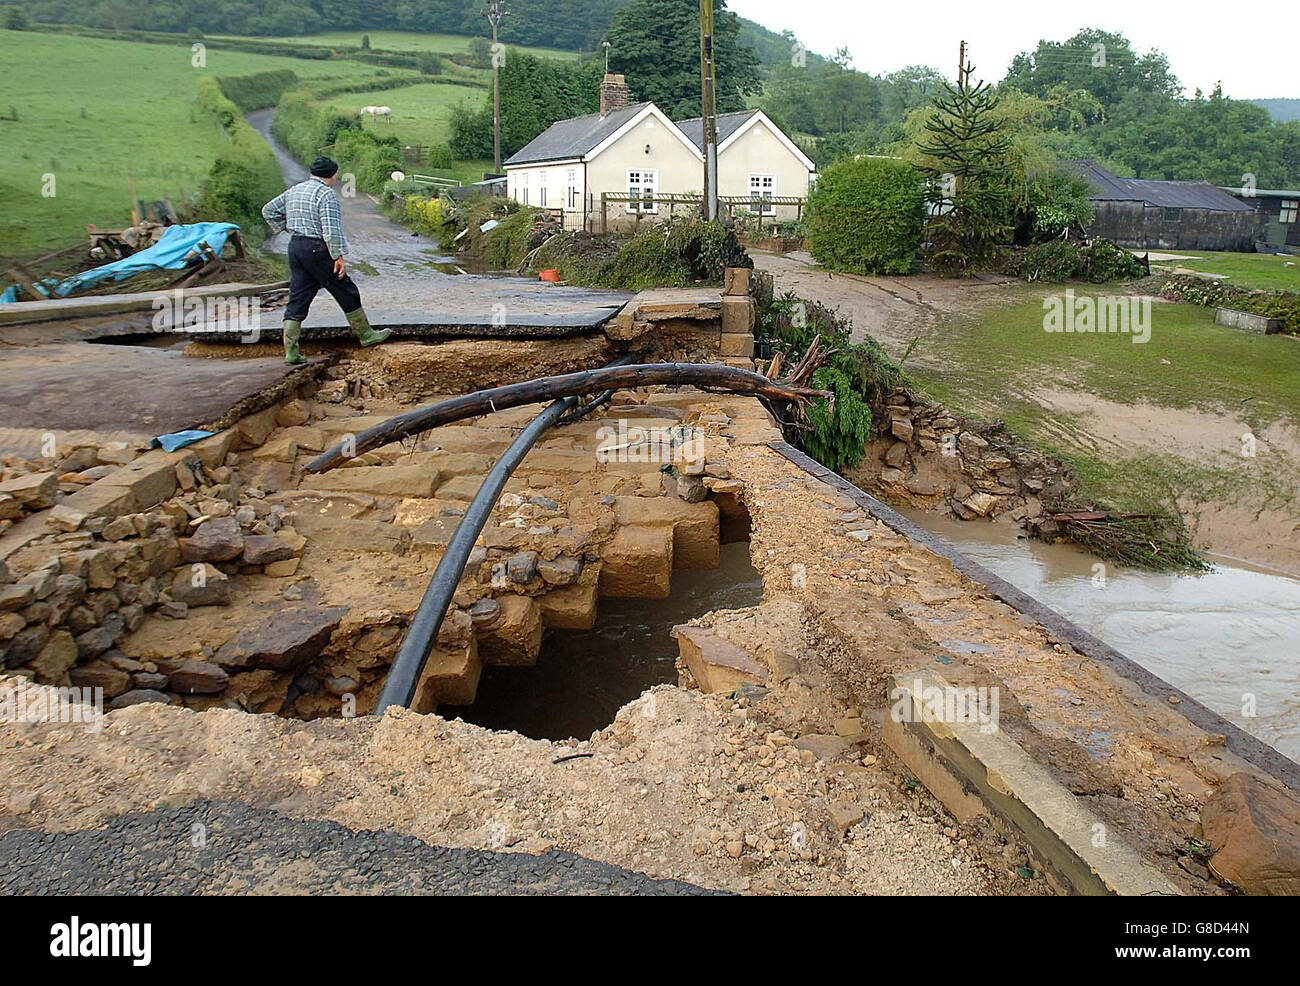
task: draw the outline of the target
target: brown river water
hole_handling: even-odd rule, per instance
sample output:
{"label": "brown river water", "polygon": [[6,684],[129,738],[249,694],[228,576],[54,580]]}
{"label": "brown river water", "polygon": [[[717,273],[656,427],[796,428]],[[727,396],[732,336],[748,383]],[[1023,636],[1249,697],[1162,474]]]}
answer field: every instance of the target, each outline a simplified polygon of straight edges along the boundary
{"label": "brown river water", "polygon": [[1019,528],[1009,523],[965,522],[915,510],[899,510],[917,524],[952,543],[960,551],[1093,634],[1138,663],[1292,759],[1300,761],[1300,580],[1248,567],[1237,561],[1210,557],[1214,570],[1198,575],[1162,574],[1107,566],[1098,569],[1099,559],[1066,544],[1049,545],[1022,537]]}

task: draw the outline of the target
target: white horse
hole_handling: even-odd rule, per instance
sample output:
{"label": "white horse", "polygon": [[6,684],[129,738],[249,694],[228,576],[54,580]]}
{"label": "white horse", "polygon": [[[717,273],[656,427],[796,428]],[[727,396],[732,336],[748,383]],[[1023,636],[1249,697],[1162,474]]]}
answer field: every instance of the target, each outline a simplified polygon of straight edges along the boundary
{"label": "white horse", "polygon": [[391,122],[392,112],[391,107],[386,106],[365,106],[360,109],[361,114],[369,115],[373,118],[381,117]]}

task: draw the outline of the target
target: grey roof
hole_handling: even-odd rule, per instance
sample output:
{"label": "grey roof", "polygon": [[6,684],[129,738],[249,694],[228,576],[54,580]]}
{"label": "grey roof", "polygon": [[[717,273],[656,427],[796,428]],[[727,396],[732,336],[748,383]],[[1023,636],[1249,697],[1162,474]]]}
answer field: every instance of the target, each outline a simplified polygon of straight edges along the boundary
{"label": "grey roof", "polygon": [[645,102],[611,111],[606,117],[596,114],[558,121],[506,161],[505,165],[518,165],[583,157],[616,132],[650,104]]}
{"label": "grey roof", "polygon": [[[718,140],[719,144],[724,142],[758,112],[758,110],[744,111],[720,115],[717,120]],[[703,152],[704,147],[703,134],[703,118],[693,118],[687,120],[675,121],[679,129]]]}
{"label": "grey roof", "polygon": [[1213,211],[1234,212],[1250,211],[1251,207],[1207,181],[1170,181],[1120,178],[1090,160],[1071,162],[1070,166],[1090,182],[1096,193],[1089,197],[1094,201],[1138,201],[1155,207],[1200,209]]}

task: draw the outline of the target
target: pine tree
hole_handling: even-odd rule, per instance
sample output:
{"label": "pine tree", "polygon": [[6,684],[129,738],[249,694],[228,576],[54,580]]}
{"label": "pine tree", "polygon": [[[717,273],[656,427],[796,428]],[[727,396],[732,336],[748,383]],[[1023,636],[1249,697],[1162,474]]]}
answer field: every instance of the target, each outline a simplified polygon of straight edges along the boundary
{"label": "pine tree", "polygon": [[935,111],[924,127],[930,135],[928,143],[918,143],[917,149],[936,163],[921,168],[929,180],[928,198],[934,207],[926,230],[934,247],[932,259],[936,266],[962,273],[989,257],[993,247],[1011,233],[1012,186],[1011,165],[1006,156],[1011,144],[994,112],[999,102],[995,91],[982,81],[972,84],[973,66],[968,62],[963,41],[956,85],[944,81],[934,101]]}

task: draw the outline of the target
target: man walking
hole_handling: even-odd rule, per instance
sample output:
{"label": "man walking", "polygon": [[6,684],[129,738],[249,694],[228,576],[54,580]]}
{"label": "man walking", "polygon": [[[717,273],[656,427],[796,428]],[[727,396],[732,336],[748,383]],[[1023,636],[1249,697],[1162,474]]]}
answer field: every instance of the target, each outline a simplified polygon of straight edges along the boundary
{"label": "man walking", "polygon": [[338,164],[327,157],[318,157],[310,167],[311,177],[291,187],[262,207],[262,214],[274,234],[288,228],[291,234],[288,252],[291,277],[290,296],[283,315],[283,333],[286,363],[292,365],[306,362],[299,349],[301,326],[318,291],[323,287],[341,307],[356,337],[363,347],[382,343],[391,332],[372,330],[362,306],[359,290],[347,272],[344,256],[347,247],[343,232],[340,204],[336,193]]}

